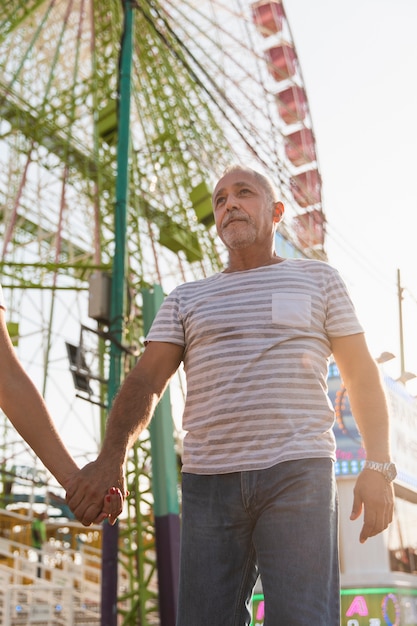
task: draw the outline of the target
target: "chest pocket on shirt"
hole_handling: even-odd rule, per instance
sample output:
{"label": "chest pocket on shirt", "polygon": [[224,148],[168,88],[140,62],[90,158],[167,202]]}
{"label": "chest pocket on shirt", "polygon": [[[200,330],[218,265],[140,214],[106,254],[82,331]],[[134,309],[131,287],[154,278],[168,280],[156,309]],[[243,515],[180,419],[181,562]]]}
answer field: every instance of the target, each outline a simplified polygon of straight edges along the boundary
{"label": "chest pocket on shirt", "polygon": [[279,325],[296,328],[309,328],[311,325],[311,296],[304,294],[299,294],[280,292],[272,294],[272,322]]}

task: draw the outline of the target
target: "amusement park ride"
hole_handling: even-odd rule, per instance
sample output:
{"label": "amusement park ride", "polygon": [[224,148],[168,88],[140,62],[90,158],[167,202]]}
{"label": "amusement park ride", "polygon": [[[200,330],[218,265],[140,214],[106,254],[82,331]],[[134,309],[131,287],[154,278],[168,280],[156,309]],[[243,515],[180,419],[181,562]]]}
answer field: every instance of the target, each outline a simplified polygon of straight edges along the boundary
{"label": "amusement park ride", "polygon": [[[0,279],[8,305],[8,321],[22,362],[43,393],[68,448],[81,466],[96,456],[103,432],[108,406],[119,385],[136,360],[148,321],[144,310],[180,282],[203,277],[221,268],[223,252],[213,229],[210,196],[213,183],[228,163],[241,161],[268,174],[281,189],[287,217],[279,236],[280,245],[289,245],[295,254],[324,259],[325,220],[321,198],[321,180],[307,95],[291,31],[281,0],[250,2],[246,0],[8,0],[0,17],[0,224],[1,238]],[[130,497],[120,529],[120,565],[128,574],[129,588],[124,591],[122,624],[158,624],[158,598],[153,584],[156,574],[153,483],[155,464],[148,432],[133,449],[127,469]],[[2,473],[25,464],[37,468],[35,459],[3,418]],[[168,401],[168,413],[180,414],[182,382],[179,378],[177,400]],[[176,456],[180,456],[179,424],[171,437]],[[175,486],[177,466],[174,455]]]}

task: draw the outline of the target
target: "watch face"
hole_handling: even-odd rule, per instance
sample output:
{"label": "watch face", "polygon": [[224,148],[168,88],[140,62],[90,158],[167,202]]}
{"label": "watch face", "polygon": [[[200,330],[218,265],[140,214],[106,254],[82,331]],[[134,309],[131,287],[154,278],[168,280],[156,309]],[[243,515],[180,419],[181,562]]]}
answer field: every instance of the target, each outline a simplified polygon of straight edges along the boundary
{"label": "watch face", "polygon": [[394,480],[397,475],[397,471],[395,465],[392,463],[388,463],[385,469],[385,473],[387,480],[391,482],[393,480]]}

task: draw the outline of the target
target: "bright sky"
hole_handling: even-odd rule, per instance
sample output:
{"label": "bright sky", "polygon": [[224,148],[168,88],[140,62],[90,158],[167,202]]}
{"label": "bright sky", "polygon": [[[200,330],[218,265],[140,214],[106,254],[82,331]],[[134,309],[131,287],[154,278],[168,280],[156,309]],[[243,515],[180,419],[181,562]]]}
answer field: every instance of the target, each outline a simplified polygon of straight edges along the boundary
{"label": "bright sky", "polygon": [[[324,208],[328,221],[327,251],[330,263],[337,267],[346,281],[366,332],[372,353],[376,357],[383,351],[390,351],[399,357],[386,366],[386,371],[396,378],[400,373],[399,301],[397,291],[397,272],[399,268],[403,290],[403,314],[405,369],[417,374],[417,197],[415,192],[417,175],[417,2],[413,0],[354,0],[348,3],[339,0],[283,0],[300,62],[311,110],[323,183]],[[409,391],[417,395],[417,380],[406,384]]]}

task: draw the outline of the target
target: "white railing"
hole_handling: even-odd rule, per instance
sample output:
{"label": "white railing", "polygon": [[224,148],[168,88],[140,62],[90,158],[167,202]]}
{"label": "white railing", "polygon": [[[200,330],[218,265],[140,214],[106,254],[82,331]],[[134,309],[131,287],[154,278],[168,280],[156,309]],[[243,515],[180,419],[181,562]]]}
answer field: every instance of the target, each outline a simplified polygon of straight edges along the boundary
{"label": "white railing", "polygon": [[4,538],[0,538],[0,625],[5,626],[23,626],[35,624],[39,626],[91,626],[100,624],[100,597],[101,557],[100,550],[89,547],[83,548],[77,551],[58,549],[52,544],[46,544],[45,549],[40,551]]}

